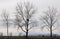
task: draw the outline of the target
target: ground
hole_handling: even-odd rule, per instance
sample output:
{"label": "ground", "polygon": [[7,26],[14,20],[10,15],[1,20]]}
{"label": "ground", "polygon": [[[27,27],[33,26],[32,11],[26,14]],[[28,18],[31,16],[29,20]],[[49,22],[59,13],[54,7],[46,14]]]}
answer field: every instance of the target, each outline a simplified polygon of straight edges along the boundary
{"label": "ground", "polygon": [[31,36],[27,38],[24,36],[8,36],[10,37],[5,36],[1,36],[0,39],[60,39],[60,37],[47,37],[35,36]]}

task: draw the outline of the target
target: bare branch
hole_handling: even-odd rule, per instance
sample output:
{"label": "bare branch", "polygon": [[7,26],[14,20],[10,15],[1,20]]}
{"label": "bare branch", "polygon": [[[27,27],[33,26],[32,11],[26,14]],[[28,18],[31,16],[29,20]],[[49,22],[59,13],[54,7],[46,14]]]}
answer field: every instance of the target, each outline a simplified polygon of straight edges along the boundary
{"label": "bare branch", "polygon": [[[42,21],[45,25],[49,25],[48,26],[50,33],[51,37],[52,35],[53,28],[52,30],[52,28],[57,21],[56,17],[55,19],[56,15],[57,12],[55,8],[49,8],[45,13],[44,11],[45,15],[46,16],[42,17]],[[42,29],[45,27],[47,26],[44,26],[43,25]],[[56,29],[55,27],[54,31]]]}
{"label": "bare branch", "polygon": [[[22,32],[23,30],[26,34],[27,37],[28,31],[34,27],[32,26],[31,25],[29,30],[29,23],[32,16],[35,12],[35,10],[33,6],[33,5],[28,2],[26,4],[25,2],[22,4],[17,4],[16,10],[17,12],[16,16],[17,14],[16,20],[16,24],[21,28]],[[23,27],[24,27],[24,28],[23,29]]]}
{"label": "bare branch", "polygon": [[26,32],[23,28],[23,27],[18,24],[19,28],[18,26],[18,30],[20,27],[22,31],[25,32]]}
{"label": "bare branch", "polygon": [[5,26],[6,24],[7,30],[7,35],[8,37],[8,33],[9,21],[9,15],[8,12],[7,14],[5,10],[1,15],[2,15],[2,21],[3,19]]}

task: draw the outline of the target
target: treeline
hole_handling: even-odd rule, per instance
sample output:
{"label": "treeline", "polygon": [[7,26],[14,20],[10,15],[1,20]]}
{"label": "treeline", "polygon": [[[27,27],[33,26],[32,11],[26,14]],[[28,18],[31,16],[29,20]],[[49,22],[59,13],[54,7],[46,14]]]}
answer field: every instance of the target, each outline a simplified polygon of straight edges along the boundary
{"label": "treeline", "polygon": [[[38,27],[41,26],[41,29],[44,29],[44,27],[47,27],[48,30],[49,30],[50,33],[50,37],[52,37],[52,35],[53,33],[51,32],[57,28],[53,29],[53,27],[55,27],[56,26],[56,24],[59,18],[58,18],[58,15],[57,16],[58,12],[56,8],[50,8],[50,7],[48,7],[48,10],[43,11],[44,15],[39,17],[38,20],[41,21],[41,25],[38,26],[38,24],[37,24],[37,20],[34,19],[34,16],[33,16],[35,13],[37,13],[37,9],[36,9],[37,7],[34,6],[33,3],[30,3],[31,2],[17,3],[17,6],[16,6],[15,18],[12,18],[12,19],[15,19],[12,21],[14,26],[18,26],[18,28],[17,29],[19,29],[20,28],[21,30],[26,33],[26,37],[28,37],[29,30],[31,30],[33,27],[36,27],[36,26]],[[4,23],[3,23],[3,25],[5,24],[5,26],[7,26],[7,37],[9,33],[9,26],[12,24],[10,23],[10,17],[12,14],[11,15],[10,14],[6,12],[6,10],[5,11],[3,11],[3,13],[1,13],[1,16]],[[36,17],[36,16],[35,16]],[[34,21],[35,20],[35,21]],[[41,26],[42,25],[42,26]]]}

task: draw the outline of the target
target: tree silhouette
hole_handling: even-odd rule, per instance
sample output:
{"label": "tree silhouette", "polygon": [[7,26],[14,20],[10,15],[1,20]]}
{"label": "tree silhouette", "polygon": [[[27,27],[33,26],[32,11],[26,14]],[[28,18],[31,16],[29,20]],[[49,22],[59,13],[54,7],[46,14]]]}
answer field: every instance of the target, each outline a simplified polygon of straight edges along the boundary
{"label": "tree silhouette", "polygon": [[[28,31],[34,27],[35,25],[36,27],[36,22],[34,21],[32,21],[32,17],[33,15],[36,11],[34,7],[33,8],[33,4],[30,4],[28,1],[27,3],[25,2],[23,3],[17,4],[16,11],[17,11],[16,16],[15,23],[19,26],[18,29],[21,28],[22,31],[26,33],[26,37],[28,37]],[[35,23],[35,24],[34,25],[34,23]]]}
{"label": "tree silhouette", "polygon": [[57,16],[56,18],[57,10],[54,8],[50,8],[49,6],[49,9],[45,12],[44,13],[45,15],[41,18],[43,19],[39,19],[45,24],[42,26],[42,30],[44,27],[49,27],[47,28],[50,32],[50,36],[52,37],[52,31],[56,29],[57,28],[53,29],[53,26],[54,28],[56,21],[57,23]]}
{"label": "tree silhouette", "polygon": [[3,25],[7,27],[7,35],[8,37],[8,33],[9,21],[9,15],[6,11],[5,9],[4,12],[0,15],[2,15]]}

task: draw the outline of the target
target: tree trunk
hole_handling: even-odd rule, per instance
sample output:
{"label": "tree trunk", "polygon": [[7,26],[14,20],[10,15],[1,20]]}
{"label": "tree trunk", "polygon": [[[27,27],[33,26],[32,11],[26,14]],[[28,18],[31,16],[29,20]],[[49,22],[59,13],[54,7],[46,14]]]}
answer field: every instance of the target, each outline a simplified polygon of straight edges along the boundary
{"label": "tree trunk", "polygon": [[50,37],[52,37],[52,25],[50,28]]}
{"label": "tree trunk", "polygon": [[51,22],[50,27],[50,37],[52,37],[52,25],[53,27],[52,21],[53,23],[52,17],[50,17]]}
{"label": "tree trunk", "polygon": [[8,35],[8,20],[7,23],[7,39],[9,38]]}
{"label": "tree trunk", "polygon": [[8,21],[7,23],[7,37],[8,35]]}
{"label": "tree trunk", "polygon": [[27,38],[28,36],[28,31],[27,29],[26,36]]}
{"label": "tree trunk", "polygon": [[27,23],[25,24],[27,24],[26,33],[26,39],[28,36],[28,25],[29,19],[27,19]]}
{"label": "tree trunk", "polygon": [[8,25],[7,27],[7,37],[8,35]]}

